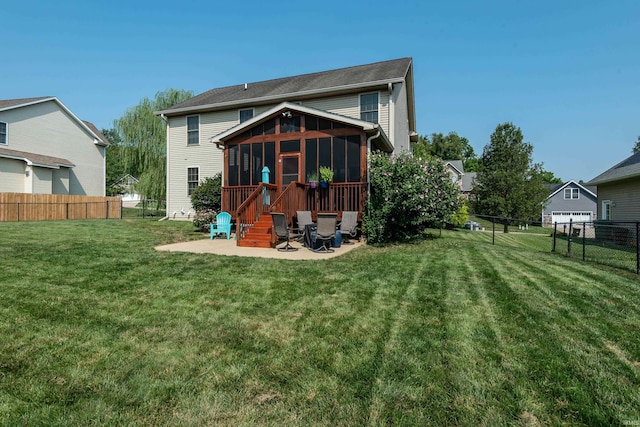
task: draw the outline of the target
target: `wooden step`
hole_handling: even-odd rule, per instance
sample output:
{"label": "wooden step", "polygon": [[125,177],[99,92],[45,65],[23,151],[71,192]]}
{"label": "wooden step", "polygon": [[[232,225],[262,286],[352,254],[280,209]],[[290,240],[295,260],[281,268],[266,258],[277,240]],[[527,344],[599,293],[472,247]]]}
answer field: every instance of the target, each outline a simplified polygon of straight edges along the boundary
{"label": "wooden step", "polygon": [[247,247],[268,248],[272,248],[274,247],[270,241],[260,241],[249,239],[243,239],[245,240],[238,241],[238,246],[243,247]]}

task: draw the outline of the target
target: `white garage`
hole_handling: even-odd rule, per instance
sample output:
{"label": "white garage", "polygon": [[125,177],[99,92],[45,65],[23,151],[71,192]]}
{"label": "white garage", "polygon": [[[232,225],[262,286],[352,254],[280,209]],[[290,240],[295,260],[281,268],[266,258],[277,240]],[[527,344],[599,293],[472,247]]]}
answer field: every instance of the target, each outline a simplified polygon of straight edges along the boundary
{"label": "white garage", "polygon": [[593,219],[593,212],[587,211],[578,212],[562,211],[552,211],[552,223],[568,223],[571,221],[574,223],[591,222]]}

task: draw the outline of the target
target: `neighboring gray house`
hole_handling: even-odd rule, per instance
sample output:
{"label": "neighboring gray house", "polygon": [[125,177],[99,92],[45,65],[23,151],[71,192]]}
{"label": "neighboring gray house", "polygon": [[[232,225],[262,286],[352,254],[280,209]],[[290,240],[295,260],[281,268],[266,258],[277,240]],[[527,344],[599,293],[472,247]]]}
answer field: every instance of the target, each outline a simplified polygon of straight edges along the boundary
{"label": "neighboring gray house", "polygon": [[445,160],[445,166],[452,179],[452,181],[462,192],[463,179],[464,173],[463,160]]}
{"label": "neighboring gray house", "polygon": [[105,196],[105,149],[109,144],[105,137],[90,123],[81,120],[77,117],[55,97],[42,97],[7,100],[0,100],[0,192],[15,193],[49,194]]}
{"label": "neighboring gray house", "polygon": [[[415,114],[412,58],[403,58],[383,62],[213,89],[163,111],[156,112],[167,122],[167,212],[170,218],[187,220],[192,212],[190,194],[202,179],[223,173],[222,208],[235,216],[238,208],[262,181],[261,172],[265,166],[271,171],[270,183],[277,185],[279,193],[291,182],[305,183],[309,175],[318,172],[319,167],[328,166],[334,170],[334,181],[329,191],[353,209],[361,210],[367,178],[367,153],[372,150],[391,152],[409,151],[411,142],[417,141]],[[299,206],[314,211],[315,206]],[[353,189],[345,193],[347,187]]]}
{"label": "neighboring gray house", "polygon": [[546,200],[542,213],[542,225],[549,227],[555,223],[582,222],[591,222],[596,218],[597,196],[597,191],[596,187],[587,187],[573,180],[560,184],[552,184],[549,186],[550,190],[550,194]]}
{"label": "neighboring gray house", "polygon": [[588,182],[589,185],[597,186],[598,193],[597,216],[598,220],[629,221],[640,221],[640,152],[638,152],[612,167]]}

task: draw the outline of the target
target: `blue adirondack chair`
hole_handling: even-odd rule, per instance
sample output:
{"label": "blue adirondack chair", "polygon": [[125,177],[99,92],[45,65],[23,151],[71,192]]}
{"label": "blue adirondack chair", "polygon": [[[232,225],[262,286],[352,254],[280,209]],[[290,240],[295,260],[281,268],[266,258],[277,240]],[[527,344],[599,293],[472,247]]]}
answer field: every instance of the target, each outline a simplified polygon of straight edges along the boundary
{"label": "blue adirondack chair", "polygon": [[231,215],[226,212],[220,212],[216,217],[216,222],[210,224],[210,239],[213,239],[214,234],[222,233],[226,233],[227,240],[231,239],[230,238],[231,228]]}

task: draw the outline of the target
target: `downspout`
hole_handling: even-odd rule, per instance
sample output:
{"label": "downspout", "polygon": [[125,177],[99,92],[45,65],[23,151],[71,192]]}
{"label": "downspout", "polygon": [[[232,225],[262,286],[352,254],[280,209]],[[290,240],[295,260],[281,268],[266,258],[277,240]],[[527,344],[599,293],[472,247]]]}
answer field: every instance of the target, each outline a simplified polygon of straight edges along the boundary
{"label": "downspout", "polygon": [[376,127],[378,129],[376,134],[368,138],[367,139],[367,196],[367,207],[368,215],[369,217],[370,203],[370,195],[371,191],[370,176],[370,166],[371,146],[372,140],[377,138],[381,135],[378,124]]}
{"label": "downspout", "polygon": [[[166,143],[167,153],[167,159],[169,159],[169,145],[168,141],[169,129],[168,118],[164,115],[166,114],[160,114],[160,118],[165,122],[166,126],[166,135],[167,139]],[[167,194],[166,196],[165,207],[167,213],[169,208],[168,204],[169,184],[169,174],[168,169],[167,167],[166,189]],[[160,219],[159,221],[163,221],[169,219],[169,218],[168,214],[166,216]]]}

